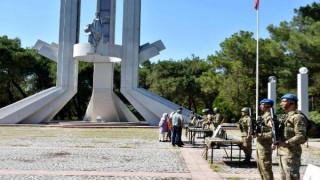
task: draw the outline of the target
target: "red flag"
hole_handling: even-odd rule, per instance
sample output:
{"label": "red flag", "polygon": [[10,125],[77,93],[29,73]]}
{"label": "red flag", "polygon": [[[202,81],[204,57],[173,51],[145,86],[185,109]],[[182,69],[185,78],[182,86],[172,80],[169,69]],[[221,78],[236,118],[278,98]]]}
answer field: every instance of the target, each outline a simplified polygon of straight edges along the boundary
{"label": "red flag", "polygon": [[257,11],[259,7],[259,0],[256,0],[255,3],[254,7]]}

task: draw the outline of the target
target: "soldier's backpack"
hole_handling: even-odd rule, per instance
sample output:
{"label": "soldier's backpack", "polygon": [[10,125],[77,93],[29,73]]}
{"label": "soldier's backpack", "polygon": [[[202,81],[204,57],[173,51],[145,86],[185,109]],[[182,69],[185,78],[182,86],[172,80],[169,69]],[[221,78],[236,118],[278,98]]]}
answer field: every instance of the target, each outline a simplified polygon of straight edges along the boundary
{"label": "soldier's backpack", "polygon": [[307,131],[307,137],[314,137],[318,134],[318,130],[317,125],[313,120],[307,119],[308,120]]}
{"label": "soldier's backpack", "polygon": [[[315,137],[318,133],[318,129],[317,125],[314,121],[309,119],[305,114],[298,110],[297,109],[296,113],[299,114],[303,115],[305,118],[307,122],[305,123],[307,123],[306,132],[306,142],[308,142],[308,138],[311,137]],[[307,145],[308,147],[308,144]]]}

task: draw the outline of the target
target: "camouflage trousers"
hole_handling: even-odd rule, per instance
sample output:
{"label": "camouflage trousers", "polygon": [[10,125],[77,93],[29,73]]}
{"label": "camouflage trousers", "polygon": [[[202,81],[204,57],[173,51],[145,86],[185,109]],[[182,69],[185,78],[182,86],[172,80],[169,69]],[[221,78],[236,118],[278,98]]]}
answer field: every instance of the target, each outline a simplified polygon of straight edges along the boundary
{"label": "camouflage trousers", "polygon": [[272,169],[272,153],[271,146],[270,144],[270,148],[266,149],[262,148],[258,148],[256,149],[257,155],[257,166],[262,180],[272,180],[274,179]]}
{"label": "camouflage trousers", "polygon": [[243,151],[245,155],[247,161],[248,159],[250,160],[252,152],[252,139],[251,135],[248,139],[246,136],[242,136],[242,143],[241,148]]}
{"label": "camouflage trousers", "polygon": [[299,171],[301,163],[301,154],[297,153],[294,153],[296,154],[292,156],[280,155],[279,158],[279,163],[281,174],[281,179],[284,180],[300,180],[300,173]]}

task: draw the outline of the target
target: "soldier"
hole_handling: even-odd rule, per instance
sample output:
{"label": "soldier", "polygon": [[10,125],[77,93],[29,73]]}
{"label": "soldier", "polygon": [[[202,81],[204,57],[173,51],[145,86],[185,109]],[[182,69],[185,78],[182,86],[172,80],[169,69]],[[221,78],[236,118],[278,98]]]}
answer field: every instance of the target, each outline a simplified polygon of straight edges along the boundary
{"label": "soldier", "polygon": [[208,108],[207,119],[206,128],[207,128],[212,131],[212,132],[206,132],[205,135],[207,137],[211,137],[213,135],[213,130],[214,132],[213,126],[214,116],[210,110]]}
{"label": "soldier", "polygon": [[252,151],[252,120],[250,116],[249,115],[249,108],[247,107],[245,107],[241,109],[242,116],[239,121],[239,129],[240,127],[242,141],[241,148],[244,152],[245,156],[245,160],[243,162],[247,164],[251,163],[250,162]]}
{"label": "soldier", "polygon": [[299,171],[301,163],[301,157],[302,151],[301,144],[306,143],[306,124],[307,120],[302,114],[297,112],[296,110],[298,99],[296,95],[292,94],[286,94],[281,97],[281,107],[287,114],[287,115],[279,127],[279,132],[284,131],[278,134],[279,136],[279,142],[278,146],[279,154],[279,163],[281,174],[281,180],[300,180],[300,175]]}
{"label": "soldier", "polygon": [[[213,130],[209,127],[211,127],[213,120],[213,115],[211,114],[209,109],[205,109],[201,112],[205,112],[204,113],[202,117],[203,119],[198,122],[201,122],[202,124],[202,129],[208,129]],[[211,136],[212,136],[213,133],[211,132],[205,132],[204,136],[206,137]]]}
{"label": "soldier", "polygon": [[191,126],[195,126],[196,124],[196,119],[197,119],[193,111],[191,111],[191,114],[189,116],[190,124]]}
{"label": "soldier", "polygon": [[223,120],[223,116],[221,115],[220,111],[216,106],[213,110],[215,115],[214,114],[213,121],[213,125],[214,127],[213,132],[217,127],[217,126],[221,124]]}
{"label": "soldier", "polygon": [[261,109],[263,113],[262,117],[259,117],[257,123],[258,128],[257,126],[258,131],[255,135],[257,139],[256,143],[257,161],[257,166],[262,180],[272,180],[274,179],[272,169],[272,150],[271,145],[272,147],[272,121],[270,111],[274,103],[273,100],[269,99],[264,99],[260,101],[260,109]]}
{"label": "soldier", "polygon": [[197,122],[201,125],[201,126],[203,129],[206,128],[209,121],[208,120],[208,115],[209,109],[203,109],[202,111],[203,115],[202,113],[202,119]]}

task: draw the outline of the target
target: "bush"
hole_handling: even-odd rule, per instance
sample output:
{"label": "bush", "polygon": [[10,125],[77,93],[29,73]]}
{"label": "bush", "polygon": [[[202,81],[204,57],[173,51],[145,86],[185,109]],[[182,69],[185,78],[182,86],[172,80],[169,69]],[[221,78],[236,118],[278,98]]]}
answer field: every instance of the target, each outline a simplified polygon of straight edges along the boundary
{"label": "bush", "polygon": [[309,119],[312,119],[316,124],[320,125],[320,113],[317,111],[313,111],[309,112]]}
{"label": "bush", "polygon": [[316,123],[317,127],[317,131],[318,133],[313,137],[319,138],[320,136],[320,113],[317,111],[312,111],[310,112],[309,113],[309,119],[314,121]]}

